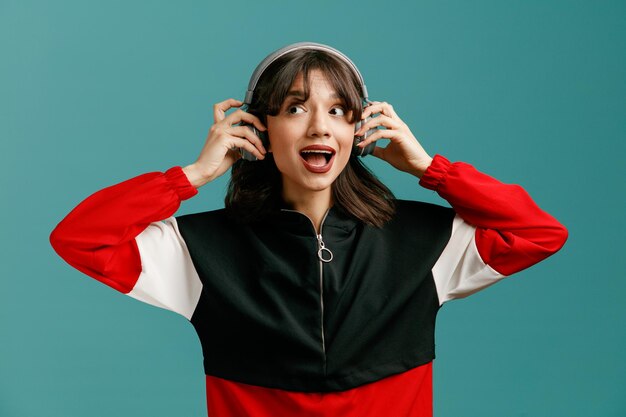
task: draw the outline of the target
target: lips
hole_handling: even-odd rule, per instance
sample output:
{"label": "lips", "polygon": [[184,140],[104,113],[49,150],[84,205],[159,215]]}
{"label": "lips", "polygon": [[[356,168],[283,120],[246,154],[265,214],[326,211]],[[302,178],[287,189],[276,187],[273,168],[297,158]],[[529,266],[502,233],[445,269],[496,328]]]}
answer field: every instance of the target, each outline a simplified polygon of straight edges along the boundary
{"label": "lips", "polygon": [[332,147],[324,145],[310,145],[300,150],[300,157],[306,169],[314,173],[324,173],[329,171],[332,167],[336,151]]}

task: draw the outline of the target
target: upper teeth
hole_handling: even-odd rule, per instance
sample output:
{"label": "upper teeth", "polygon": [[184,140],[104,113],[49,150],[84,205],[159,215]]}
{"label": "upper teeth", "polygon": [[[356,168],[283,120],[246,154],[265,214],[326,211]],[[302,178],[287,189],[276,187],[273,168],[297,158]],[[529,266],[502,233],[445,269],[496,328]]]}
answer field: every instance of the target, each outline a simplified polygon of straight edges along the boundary
{"label": "upper teeth", "polygon": [[328,154],[332,154],[332,152],[327,150],[303,150],[302,153],[319,153]]}

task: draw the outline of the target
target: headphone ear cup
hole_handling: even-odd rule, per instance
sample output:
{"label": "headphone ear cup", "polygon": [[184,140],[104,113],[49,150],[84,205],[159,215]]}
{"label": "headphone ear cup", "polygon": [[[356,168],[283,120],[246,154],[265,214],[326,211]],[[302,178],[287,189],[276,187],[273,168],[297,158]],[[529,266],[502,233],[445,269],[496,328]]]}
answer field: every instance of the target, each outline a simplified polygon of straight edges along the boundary
{"label": "headphone ear cup", "polygon": [[[375,132],[378,130],[374,128],[370,129],[363,134],[363,136],[354,136],[354,141],[352,151],[352,155],[357,156],[364,157],[368,155],[373,153],[376,143],[374,142],[371,143],[364,148],[361,148],[357,146]],[[371,117],[368,117],[364,120],[356,122],[355,132],[359,130],[363,124],[371,120]]]}
{"label": "headphone ear cup", "polygon": [[[267,131],[260,131],[253,125],[242,122],[239,125],[248,127],[253,133],[261,139],[263,146],[267,148],[269,143]],[[238,148],[239,152],[242,158],[243,159],[249,161],[256,161],[259,159],[255,155],[243,148]]]}

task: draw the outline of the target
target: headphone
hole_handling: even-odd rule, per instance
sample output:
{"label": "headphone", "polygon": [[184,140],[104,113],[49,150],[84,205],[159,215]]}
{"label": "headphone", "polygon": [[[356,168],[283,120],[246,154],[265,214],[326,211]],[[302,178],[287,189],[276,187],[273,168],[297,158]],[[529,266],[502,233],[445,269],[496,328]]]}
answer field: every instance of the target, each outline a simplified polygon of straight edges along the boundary
{"label": "headphone", "polygon": [[[371,104],[363,78],[355,64],[345,55],[339,51],[327,45],[310,42],[297,42],[283,47],[269,54],[255,69],[250,79],[242,108],[245,111],[251,103],[253,98],[255,89],[259,80],[266,69],[276,60],[286,54],[293,51],[302,49],[319,50],[329,53],[346,63],[356,76],[360,82],[361,91],[360,96],[366,107]],[[352,155],[363,157],[372,153],[376,145],[374,141],[363,148],[356,146],[372,134],[377,131],[377,128],[370,129],[361,136],[354,136],[354,141],[352,149]],[[261,140],[266,147],[269,143],[267,131],[259,131],[254,125],[243,122],[239,124],[249,127]],[[243,148],[239,148],[239,152],[244,160],[253,161],[257,160],[256,156]],[[361,126],[373,117],[369,116],[365,120],[361,120],[356,123],[355,132],[359,130]]]}

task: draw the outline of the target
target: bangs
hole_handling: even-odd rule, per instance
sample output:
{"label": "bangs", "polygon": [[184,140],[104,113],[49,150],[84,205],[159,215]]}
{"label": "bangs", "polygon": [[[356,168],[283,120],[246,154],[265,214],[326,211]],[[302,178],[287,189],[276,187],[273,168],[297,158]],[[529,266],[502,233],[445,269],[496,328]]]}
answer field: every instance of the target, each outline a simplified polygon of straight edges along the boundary
{"label": "bangs", "polygon": [[[304,101],[308,100],[310,93],[310,75],[313,70],[318,70],[322,72],[343,103],[350,115],[350,124],[360,120],[363,108],[360,81],[347,64],[335,57],[318,51],[296,51],[293,53],[287,54],[276,61],[267,69],[259,82],[259,86],[263,85],[266,88],[259,88],[250,109],[264,108],[267,115],[276,116],[280,109],[293,83],[299,74],[303,75],[304,93]],[[261,82],[265,77],[272,82]]]}

